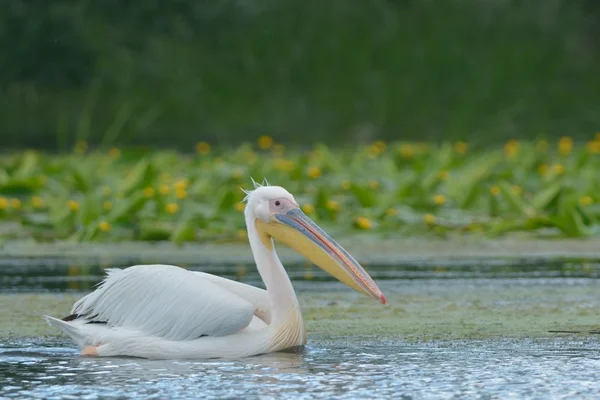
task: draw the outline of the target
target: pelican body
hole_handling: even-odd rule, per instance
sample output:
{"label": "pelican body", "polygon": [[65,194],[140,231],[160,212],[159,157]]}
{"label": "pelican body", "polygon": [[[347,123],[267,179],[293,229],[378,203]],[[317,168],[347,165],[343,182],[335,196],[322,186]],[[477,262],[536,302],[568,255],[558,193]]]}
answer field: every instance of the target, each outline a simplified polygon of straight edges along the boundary
{"label": "pelican body", "polygon": [[95,356],[128,356],[155,359],[194,359],[243,357],[289,349],[306,344],[306,334],[300,307],[291,282],[275,251],[274,239],[296,250],[312,262],[348,286],[385,304],[385,297],[374,281],[355,259],[302,212],[293,196],[282,187],[255,185],[255,190],[246,192],[245,220],[250,245],[257,268],[267,290],[205,273],[189,271],[172,265],[138,265],[123,269],[109,269],[103,282],[93,291],[76,302],[68,316],[61,319],[45,316],[47,322],[63,331],[82,349],[82,355]]}

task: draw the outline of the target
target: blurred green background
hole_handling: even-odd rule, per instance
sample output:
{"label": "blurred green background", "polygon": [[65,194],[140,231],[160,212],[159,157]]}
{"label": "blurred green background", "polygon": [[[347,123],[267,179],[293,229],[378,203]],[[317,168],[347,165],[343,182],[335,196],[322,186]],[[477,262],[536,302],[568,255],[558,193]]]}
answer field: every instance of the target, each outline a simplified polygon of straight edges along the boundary
{"label": "blurred green background", "polygon": [[318,140],[332,145],[388,140],[464,140],[489,143],[514,138],[560,137],[589,138],[600,126],[600,6],[592,0],[363,0],[292,0],[282,1],[207,0],[136,1],[4,0],[0,6],[0,131],[3,149],[31,147],[58,150],[70,148],[78,140],[110,146],[145,145],[191,149],[198,140],[225,146],[267,135],[284,144],[307,144]]}

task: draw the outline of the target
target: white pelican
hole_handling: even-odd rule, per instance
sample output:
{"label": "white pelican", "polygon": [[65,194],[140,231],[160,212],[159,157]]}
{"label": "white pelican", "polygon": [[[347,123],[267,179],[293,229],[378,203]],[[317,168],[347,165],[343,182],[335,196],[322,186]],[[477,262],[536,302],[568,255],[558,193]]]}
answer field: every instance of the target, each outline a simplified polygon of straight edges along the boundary
{"label": "white pelican", "polygon": [[252,254],[266,290],[205,273],[189,271],[172,265],[138,265],[123,269],[109,269],[105,280],[92,292],[75,302],[70,315],[61,319],[45,316],[48,323],[60,329],[80,346],[83,356],[128,356],[156,359],[194,359],[243,357],[289,349],[306,344],[306,334],[299,304],[290,280],[275,251],[273,239],[278,240],[302,254],[309,260],[345,284],[385,304],[386,298],[371,277],[348,252],[332,239],[301,211],[294,197],[284,187],[255,185],[255,190],[246,192],[245,220]]}

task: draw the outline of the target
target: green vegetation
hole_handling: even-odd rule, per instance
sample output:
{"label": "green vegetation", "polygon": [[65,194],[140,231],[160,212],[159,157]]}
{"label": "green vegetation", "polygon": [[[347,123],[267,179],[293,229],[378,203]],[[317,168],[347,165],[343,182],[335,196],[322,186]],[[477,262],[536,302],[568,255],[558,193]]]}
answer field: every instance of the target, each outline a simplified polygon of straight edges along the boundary
{"label": "green vegetation", "polygon": [[307,151],[287,149],[267,136],[259,138],[257,145],[244,144],[235,149],[214,149],[206,142],[197,143],[195,155],[168,151],[149,151],[118,149],[88,151],[86,143],[80,142],[71,154],[53,155],[31,151],[0,157],[0,220],[11,229],[2,229],[3,238],[69,239],[79,241],[169,240],[179,244],[188,241],[245,241],[242,188],[252,188],[250,177],[283,186],[296,195],[305,212],[324,226],[341,235],[354,231],[368,231],[381,236],[445,235],[459,233],[495,236],[514,231],[523,231],[542,236],[582,237],[600,233],[600,138],[600,134],[580,146],[565,136],[556,143],[508,141],[503,147],[476,149],[463,142],[431,144],[403,142],[387,144],[379,140],[369,146],[334,150],[322,144]]}
{"label": "green vegetation", "polygon": [[526,1],[496,1],[462,0],[424,1],[268,0],[257,3],[224,0],[204,1],[182,0],[167,2],[140,0],[133,7],[114,0],[73,2],[69,0],[37,1],[29,8],[20,0],[5,0],[0,15],[0,129],[3,147],[30,147],[65,150],[77,140],[106,145],[149,144],[188,147],[198,140],[230,145],[267,132],[286,144],[303,144],[322,139],[333,145],[355,141],[436,139],[469,140],[504,141],[512,137],[545,135],[581,137],[600,128],[600,88],[597,3],[588,0]]}
{"label": "green vegetation", "polygon": [[[539,338],[565,336],[548,331],[557,330],[581,332],[580,337],[589,337],[599,332],[600,326],[596,311],[600,305],[596,285],[577,284],[556,286],[541,282],[530,281],[526,284],[504,284],[476,285],[460,280],[447,280],[442,283],[435,284],[430,281],[407,281],[398,283],[385,292],[389,302],[385,307],[372,299],[346,288],[339,291],[318,290],[320,286],[315,283],[317,291],[298,291],[299,298],[308,333],[313,340],[346,336],[345,340],[360,340],[366,335],[410,341],[445,340],[525,338]],[[73,304],[82,296],[81,292],[69,293],[11,294],[0,294],[0,339],[48,336],[59,336],[68,341],[58,330],[48,326],[42,319],[43,315],[66,316]]]}

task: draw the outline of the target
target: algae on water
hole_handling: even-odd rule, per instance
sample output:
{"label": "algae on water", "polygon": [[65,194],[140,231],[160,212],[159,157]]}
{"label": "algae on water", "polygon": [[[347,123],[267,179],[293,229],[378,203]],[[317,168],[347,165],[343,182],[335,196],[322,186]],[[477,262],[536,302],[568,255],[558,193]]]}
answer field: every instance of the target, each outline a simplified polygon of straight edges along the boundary
{"label": "algae on water", "polygon": [[[378,338],[393,338],[404,341],[498,338],[536,338],[557,336],[551,330],[579,331],[583,333],[600,330],[600,317],[596,311],[600,308],[600,282],[587,279],[465,279],[445,280],[432,279],[428,280],[405,280],[383,281],[382,287],[388,299],[388,305],[382,305],[367,297],[345,288],[336,282],[303,284],[298,292],[309,337],[326,337],[347,336]],[[58,331],[46,325],[42,317],[46,314],[60,317],[69,314],[72,304],[85,293],[71,293],[19,294],[0,294],[0,339],[59,335]]]}

